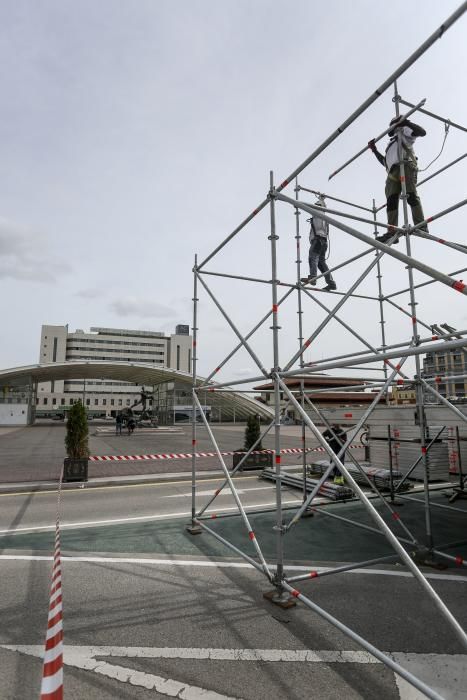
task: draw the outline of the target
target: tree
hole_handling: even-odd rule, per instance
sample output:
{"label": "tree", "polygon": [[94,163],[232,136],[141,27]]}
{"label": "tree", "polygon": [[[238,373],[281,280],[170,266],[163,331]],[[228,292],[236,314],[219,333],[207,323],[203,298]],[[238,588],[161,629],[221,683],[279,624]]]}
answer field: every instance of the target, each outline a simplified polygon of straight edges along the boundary
{"label": "tree", "polygon": [[[250,449],[260,437],[260,420],[258,415],[249,415],[247,421],[245,432],[244,448],[246,451]],[[256,445],[255,450],[262,450],[261,441]]]}
{"label": "tree", "polygon": [[66,427],[65,445],[69,459],[87,459],[89,456],[88,433],[88,426],[86,410],[80,400],[71,407],[68,413],[68,419]]}

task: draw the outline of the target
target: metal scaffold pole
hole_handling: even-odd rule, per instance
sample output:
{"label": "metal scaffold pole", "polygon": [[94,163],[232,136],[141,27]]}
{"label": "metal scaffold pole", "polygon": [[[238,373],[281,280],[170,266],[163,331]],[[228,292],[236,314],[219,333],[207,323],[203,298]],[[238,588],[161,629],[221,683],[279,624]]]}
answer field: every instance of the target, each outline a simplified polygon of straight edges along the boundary
{"label": "metal scaffold pole", "polygon": [[271,373],[274,387],[275,416],[274,455],[276,474],[276,573],[274,582],[277,589],[270,599],[279,604],[287,604],[289,597],[284,591],[283,587],[284,571],[283,515],[282,510],[281,476],[281,454],[280,393],[279,378],[278,374],[280,370],[279,363],[279,333],[278,298],[277,253],[277,243],[278,237],[276,231],[275,202],[273,195],[274,187],[273,173],[271,170],[270,175],[270,235],[272,294],[272,333],[273,355],[273,368]]}
{"label": "metal scaffold pole", "polygon": [[[381,346],[383,353],[386,348],[385,319],[384,314],[384,296],[382,290],[382,273],[380,259],[378,256],[377,263],[377,272],[378,294],[381,334]],[[375,199],[373,199],[373,215],[375,222],[375,228],[374,232],[376,237],[378,231],[376,225],[376,208]],[[383,371],[385,379],[387,379],[387,365],[383,361]]]}
{"label": "metal scaffold pole", "polygon": [[[424,475],[425,521],[427,544],[430,556],[433,549],[433,538],[430,503],[429,480],[429,460],[426,443],[427,425],[424,404],[424,392],[421,380],[421,368],[420,355],[415,355],[416,372],[415,379],[416,398],[419,424],[420,444],[421,449]],[[410,226],[408,218],[408,200],[406,178],[407,169],[416,167],[408,163],[404,148],[402,127],[396,129],[400,177],[401,199],[402,200],[406,250],[408,256],[412,257],[411,246],[409,231]],[[413,269],[409,265],[408,270],[410,305],[412,320],[412,343],[414,347],[420,346],[420,340],[416,310],[417,305],[414,287]],[[396,81],[394,87],[394,100],[396,117],[399,117],[399,95]],[[422,554],[422,560],[427,560]]]}
{"label": "metal scaffold pole", "polygon": [[[299,209],[295,207],[296,251],[297,283],[298,327],[298,336],[299,348],[303,346],[303,318],[302,297],[301,272],[301,246],[300,223],[300,217],[301,213]],[[306,428],[303,419],[301,425],[302,466],[303,490],[303,501],[305,501],[307,496],[307,480],[306,457]],[[300,380],[301,397],[302,407],[305,407],[305,383],[303,377]],[[297,200],[300,188],[296,178],[295,185],[295,190]],[[304,368],[304,356],[302,352],[300,359],[300,367]]]}
{"label": "metal scaffold pole", "polygon": [[[364,567],[401,560],[463,647],[467,648],[467,634],[416,563],[434,563],[434,554],[463,567],[464,559],[441,552],[460,542],[434,546],[432,507],[446,517],[462,510],[436,503],[436,496],[430,496],[430,458],[445,426],[432,432],[432,415],[425,406],[426,394],[449,408],[452,421],[467,423],[467,416],[440,393],[438,384],[466,377],[464,367],[433,379],[422,375],[422,354],[466,350],[467,329],[457,331],[448,326],[446,335],[429,323],[424,312],[416,313],[424,295],[415,291],[436,282],[441,294],[467,296],[467,284],[455,277],[467,268],[447,274],[416,257],[417,246],[442,245],[450,255],[467,252],[465,245],[428,234],[426,225],[467,204],[465,199],[411,226],[408,213],[407,165],[404,161],[400,126],[387,128],[379,137],[396,128],[403,223],[401,227],[377,220],[379,206],[365,207],[320,191],[319,187],[299,187],[297,176],[393,84],[396,117],[401,103],[411,108],[406,116],[418,112],[446,121],[423,108],[425,100],[413,105],[400,99],[396,81],[467,9],[466,1],[357,109],[284,180],[277,186],[270,171],[268,192],[264,200],[201,262],[194,265],[193,322],[192,510],[191,525],[194,531],[204,530],[264,575],[273,590],[263,595],[273,602],[286,608],[298,600],[317,613],[430,698],[441,700],[438,693],[352,630],[289,584],[317,577],[315,570],[292,577],[285,573],[288,564],[286,544],[298,536],[301,518],[309,511],[322,513],[339,527],[355,526],[366,533],[384,536],[394,552],[352,562],[351,558],[326,573],[327,577]],[[369,477],[370,469],[351,454],[346,464],[345,454],[364,425],[377,418],[378,403],[386,416],[391,389],[402,384],[416,389],[415,421],[420,452],[407,471],[391,469],[391,500]],[[222,453],[199,400],[199,389],[233,397],[237,385],[248,386],[250,394],[259,389],[254,384],[267,381],[263,396],[257,398],[270,407],[270,424],[230,473]],[[321,301],[324,290],[307,288],[301,275],[306,264],[302,259],[301,211],[319,218],[338,229],[343,240],[359,243],[356,254],[332,267],[354,275],[340,291],[329,291],[330,304]],[[268,563],[248,517],[269,511],[269,507],[245,509],[234,478],[237,472],[273,426],[274,469],[269,470],[275,481],[274,526],[275,562]],[[254,271],[254,276],[205,269],[206,265],[262,211],[269,212],[269,268]],[[207,295],[237,338],[235,348],[207,375],[201,386],[197,375],[198,288]],[[272,303],[246,335],[242,333],[206,283],[206,275],[270,287]],[[203,506],[196,508],[196,414],[198,410],[224,475],[221,485]],[[358,389],[371,394],[354,415],[345,413],[344,426],[350,425],[343,443],[337,451],[326,442],[321,432],[323,424],[333,435],[334,417],[322,407],[336,398],[328,395],[337,390],[343,394],[341,409],[353,400],[352,392]],[[292,207],[295,217],[295,280],[279,280],[278,203]],[[423,500],[415,499],[423,506],[424,522],[411,525],[412,532],[394,509],[394,494],[407,499],[406,513],[413,498],[401,494],[402,488],[419,463],[423,463]],[[213,520],[209,527],[206,519],[234,515],[229,507],[214,514],[209,506],[227,486],[238,509],[234,513],[244,526],[245,544],[254,548],[255,556],[217,530]],[[357,505],[362,523],[349,512],[312,504],[335,467],[344,476],[346,490]],[[286,502],[281,484],[291,483],[289,473],[281,463],[281,453],[302,452],[291,469],[304,472],[301,498]],[[254,363],[249,376],[213,383],[212,378],[243,348]],[[281,424],[290,406],[301,421],[301,450],[283,448],[285,431]],[[387,294],[383,293],[383,270],[387,262],[407,270],[408,288]],[[363,210],[356,213],[318,207],[300,200],[300,191],[323,196],[341,204]],[[272,366],[256,347],[249,341],[270,319]],[[286,332],[287,306],[297,296],[298,348]],[[354,378],[337,376],[323,389],[308,387],[328,370],[363,371]],[[307,477],[306,439],[311,451],[325,452],[330,461],[316,460],[318,479]],[[339,341],[334,355],[327,353],[326,334],[332,324],[339,324]],[[377,296],[357,287],[370,280],[376,268]],[[380,229],[396,233],[388,245],[375,237]],[[408,294],[408,311],[391,300],[399,294]],[[370,308],[367,316],[353,316],[353,304]],[[466,153],[424,180],[428,180],[464,159]],[[283,191],[294,180],[295,198],[284,195]],[[405,252],[393,248],[397,236],[405,241]],[[396,336],[392,338],[394,308],[405,315],[396,318]],[[335,175],[368,149],[364,148],[332,175]],[[415,285],[414,270],[429,278]],[[311,348],[313,362],[305,362],[305,353]],[[384,439],[395,440],[388,425]],[[372,319],[374,335],[367,329],[368,319]],[[415,376],[408,367],[411,361],[415,366]],[[465,132],[464,128],[448,120],[450,124]],[[363,267],[351,266],[363,259]],[[358,325],[363,317],[364,330]],[[376,328],[379,313],[379,335]]]}
{"label": "metal scaffold pole", "polygon": [[197,419],[196,421],[197,408],[195,398],[195,394],[197,379],[197,358],[198,316],[197,276],[197,255],[195,255],[193,271],[193,321],[192,332],[193,336],[192,347],[192,445],[192,455],[191,460],[192,464],[191,481],[191,522],[187,526],[187,530],[192,534],[200,534],[201,530],[199,526],[195,521],[196,511],[196,455],[197,433]]}

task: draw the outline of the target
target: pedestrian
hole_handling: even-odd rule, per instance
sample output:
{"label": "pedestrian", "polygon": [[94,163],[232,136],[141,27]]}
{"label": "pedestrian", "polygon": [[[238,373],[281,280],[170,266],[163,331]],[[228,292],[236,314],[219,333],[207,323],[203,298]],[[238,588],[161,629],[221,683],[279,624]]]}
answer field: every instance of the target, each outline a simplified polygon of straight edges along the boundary
{"label": "pedestrian", "polygon": [[132,416],[127,420],[128,434],[131,435],[134,431],[136,426],[136,422],[133,416]]}
{"label": "pedestrian", "polygon": [[[402,178],[400,166],[398,133],[400,134],[403,164],[407,197],[407,202],[411,208],[413,222],[415,226],[424,220],[424,214],[420,199],[417,192],[417,186],[418,163],[413,147],[416,138],[426,136],[426,131],[422,127],[406,119],[395,117],[390,122],[391,129],[388,133],[390,139],[384,155],[378,151],[374,140],[370,141],[368,145],[379,162],[386,168],[387,174],[385,189],[387,204],[387,219],[389,227],[387,233],[376,237],[377,241],[386,243],[396,236],[392,243],[398,243],[399,235],[392,227],[398,227],[398,218],[399,200],[402,189]],[[418,230],[428,232],[426,224]]]}
{"label": "pedestrian", "polygon": [[[305,278],[301,278],[301,281],[306,284],[316,285],[316,280],[317,270],[323,273],[327,284],[323,291],[335,291],[337,287],[326,262],[326,254],[328,249],[329,231],[329,224],[321,218],[318,214],[314,214],[309,220],[310,224],[309,243],[310,241],[309,256],[309,266],[310,272],[309,276]],[[320,195],[314,205],[325,210],[326,206],[324,196]]]}
{"label": "pedestrian", "polygon": [[[333,424],[330,428],[323,432],[323,437],[336,455],[337,455],[346,441],[346,433],[339,424]],[[330,476],[333,477],[334,484],[339,485],[344,485],[344,479],[340,471],[333,461],[334,466]],[[339,458],[342,463],[345,461],[345,451]]]}
{"label": "pedestrian", "polygon": [[118,411],[116,417],[116,435],[121,435],[122,433],[122,424],[123,420],[121,415]]}

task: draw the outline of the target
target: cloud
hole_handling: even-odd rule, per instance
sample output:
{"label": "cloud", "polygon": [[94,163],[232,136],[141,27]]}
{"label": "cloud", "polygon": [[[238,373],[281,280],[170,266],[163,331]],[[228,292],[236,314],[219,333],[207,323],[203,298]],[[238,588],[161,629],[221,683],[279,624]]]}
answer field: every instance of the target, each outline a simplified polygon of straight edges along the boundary
{"label": "cloud", "polygon": [[59,276],[69,272],[71,268],[68,264],[53,260],[49,254],[48,247],[43,235],[33,231],[22,228],[15,224],[4,220],[0,220],[0,279],[10,278],[23,281],[27,280],[42,283],[53,283]]}
{"label": "cloud", "polygon": [[81,290],[77,292],[76,292],[75,296],[77,296],[84,299],[94,299],[98,297],[102,298],[102,289],[100,288],[94,287],[96,288],[89,288]]}
{"label": "cloud", "polygon": [[255,373],[255,369],[250,367],[251,368],[242,368],[234,369],[232,372],[232,376],[237,378],[240,379],[246,377],[250,377],[254,375]]}
{"label": "cloud", "polygon": [[144,318],[173,318],[176,314],[175,310],[151,300],[134,298],[135,297],[127,297],[123,299],[114,301],[108,306],[116,315],[125,317],[130,316]]}

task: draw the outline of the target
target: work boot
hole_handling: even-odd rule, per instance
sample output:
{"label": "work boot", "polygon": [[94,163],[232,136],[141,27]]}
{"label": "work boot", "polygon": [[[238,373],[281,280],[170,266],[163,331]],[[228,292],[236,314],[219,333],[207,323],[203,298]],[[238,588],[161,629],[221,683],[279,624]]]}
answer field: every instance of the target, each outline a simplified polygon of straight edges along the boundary
{"label": "work boot", "polygon": [[[391,239],[395,237],[397,235],[393,232],[389,232],[379,236],[377,236],[375,240],[379,242],[386,243],[388,243]],[[399,237],[397,236],[392,242],[393,244],[397,244],[399,241]]]}
{"label": "work boot", "polygon": [[309,284],[313,286],[316,286],[316,280],[310,276],[309,277],[301,278],[301,282],[304,284]]}
{"label": "work boot", "polygon": [[323,289],[323,291],[335,291],[337,288],[337,286],[335,282],[334,281],[330,281]]}
{"label": "work boot", "polygon": [[333,483],[336,485],[344,485],[344,478],[341,476],[335,476],[333,480]]}

